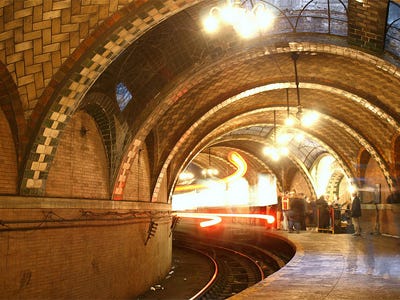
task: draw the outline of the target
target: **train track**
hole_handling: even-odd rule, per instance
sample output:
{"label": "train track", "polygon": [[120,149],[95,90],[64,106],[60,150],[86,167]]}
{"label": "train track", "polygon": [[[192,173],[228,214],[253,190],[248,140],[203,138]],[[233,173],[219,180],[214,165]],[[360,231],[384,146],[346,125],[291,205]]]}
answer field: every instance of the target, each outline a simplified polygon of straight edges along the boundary
{"label": "train track", "polygon": [[247,242],[243,243],[201,237],[181,232],[175,232],[174,237],[174,247],[180,247],[203,254],[209,258],[214,266],[213,274],[210,274],[210,279],[208,283],[190,299],[225,299],[244,290],[260,281],[277,270],[285,264],[284,260],[275,254],[269,251]]}

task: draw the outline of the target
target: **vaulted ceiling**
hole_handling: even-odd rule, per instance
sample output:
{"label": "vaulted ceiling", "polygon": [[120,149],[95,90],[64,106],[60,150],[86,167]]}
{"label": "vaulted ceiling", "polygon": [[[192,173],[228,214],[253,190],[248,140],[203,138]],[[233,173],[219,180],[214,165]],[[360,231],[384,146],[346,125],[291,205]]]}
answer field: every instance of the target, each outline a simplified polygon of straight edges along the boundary
{"label": "vaulted ceiling", "polygon": [[[44,195],[47,177],[63,130],[77,110],[84,110],[93,117],[101,131],[109,164],[112,199],[121,199],[133,157],[145,146],[149,156],[152,199],[156,201],[159,188],[166,179],[168,191],[173,191],[179,173],[190,164],[200,167],[206,166],[209,148],[223,175],[233,168],[226,155],[233,150],[243,155],[254,171],[279,174],[283,168],[286,173],[307,172],[321,154],[328,153],[334,156],[348,177],[357,177],[359,157],[366,154],[376,161],[391,190],[398,186],[396,174],[400,174],[400,163],[396,161],[395,147],[400,125],[399,48],[397,23],[400,13],[398,1],[338,0],[261,1],[273,10],[276,19],[270,30],[251,39],[241,39],[230,26],[214,34],[207,34],[202,25],[202,18],[219,1],[199,1],[183,0],[138,2],[120,0],[94,2],[80,1],[57,3],[50,7],[47,2],[27,3],[8,1],[1,9],[0,27],[5,29],[0,35],[0,58],[7,66],[0,65],[0,104],[10,124],[18,154],[21,193],[27,195]],[[299,100],[304,112],[317,111],[320,115],[317,125],[310,127],[297,127],[295,131],[304,133],[306,139],[300,143],[293,141],[289,145],[290,155],[277,163],[262,154],[263,146],[271,144],[274,123],[278,132],[283,132],[288,105],[291,115],[296,113]],[[115,87],[122,83],[133,97],[126,107],[120,110]],[[298,86],[296,82],[293,54],[297,54]],[[243,0],[243,5],[250,6],[252,2]]]}
{"label": "vaulted ceiling", "polygon": [[[398,135],[400,102],[394,99],[399,99],[399,74],[396,68],[383,60],[382,53],[374,53],[350,46],[348,37],[333,34],[284,32],[279,34],[265,34],[250,40],[240,39],[231,28],[224,28],[222,32],[212,35],[206,33],[202,27],[200,16],[211,7],[207,2],[185,9],[161,22],[132,43],[104,73],[91,90],[109,92],[109,87],[122,82],[134,96],[122,114],[131,127],[133,137],[147,121],[152,143],[156,142],[157,151],[154,155],[153,174],[159,174],[167,164],[170,171],[170,187],[174,184],[177,174],[191,162],[201,167],[207,165],[206,153],[211,146],[214,157],[224,158],[225,164],[218,167],[223,171],[230,168],[226,153],[232,150],[241,152],[257,171],[279,173],[282,166],[287,170],[309,169],[320,154],[329,153],[335,157],[348,177],[355,177],[357,172],[357,157],[364,148],[375,158],[390,182],[389,168],[394,164],[392,153],[392,140]],[[292,115],[297,111],[297,98],[293,53],[298,53],[297,65],[301,104],[304,111],[319,111],[320,117],[317,124],[309,128],[297,127],[307,136],[303,143],[291,142],[289,157],[277,162],[272,161],[262,153],[263,146],[270,144],[275,112],[277,129],[283,132],[288,102]],[[307,7],[303,4],[296,12],[301,12]],[[342,24],[337,26],[338,32],[343,33]]]}

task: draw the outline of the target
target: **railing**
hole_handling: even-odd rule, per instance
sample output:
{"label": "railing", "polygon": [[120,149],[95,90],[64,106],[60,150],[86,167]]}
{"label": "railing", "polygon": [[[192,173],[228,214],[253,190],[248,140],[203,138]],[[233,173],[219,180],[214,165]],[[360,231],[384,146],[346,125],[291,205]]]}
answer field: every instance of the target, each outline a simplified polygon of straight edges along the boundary
{"label": "railing", "polygon": [[345,233],[351,231],[351,225],[350,211],[346,209],[335,208],[329,207],[319,207],[317,210],[317,228],[318,232],[325,232],[323,231],[334,233],[332,234],[339,233]]}

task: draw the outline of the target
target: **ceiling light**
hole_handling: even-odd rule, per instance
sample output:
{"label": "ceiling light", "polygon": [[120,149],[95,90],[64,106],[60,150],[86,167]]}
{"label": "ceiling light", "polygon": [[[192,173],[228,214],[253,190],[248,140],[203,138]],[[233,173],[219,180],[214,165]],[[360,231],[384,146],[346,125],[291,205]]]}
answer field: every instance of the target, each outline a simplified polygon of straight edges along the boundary
{"label": "ceiling light", "polygon": [[179,180],[185,181],[190,180],[194,178],[194,174],[190,172],[182,172],[179,176]]}
{"label": "ceiling light", "polygon": [[[276,161],[280,159],[281,156],[286,156],[290,153],[287,147],[277,145],[276,122],[276,112],[274,109],[274,117],[273,138],[273,145],[271,146],[265,147],[263,151],[265,155],[269,156],[272,160]],[[281,137],[277,138],[283,143],[287,140],[286,139],[291,135],[287,134],[289,135],[282,135],[282,139]]]}
{"label": "ceiling light", "polygon": [[213,177],[219,174],[219,171],[216,169],[211,167],[211,161],[210,146],[208,149],[208,168],[202,170],[202,175],[207,178],[209,177]]}
{"label": "ceiling light", "polygon": [[301,121],[302,125],[305,125],[303,126],[308,127],[312,125],[318,120],[319,116],[320,115],[316,112],[314,111],[306,113],[302,116]]}
{"label": "ceiling light", "polygon": [[287,117],[285,121],[285,126],[292,126],[296,125],[308,127],[313,125],[318,119],[319,115],[317,112],[310,112],[304,113],[302,104],[301,103],[300,95],[299,82],[297,64],[297,60],[299,56],[298,52],[293,52],[291,56],[294,65],[295,79],[297,99],[297,111],[295,115],[290,115],[289,95],[289,91],[290,90],[286,89],[287,111]]}
{"label": "ceiling light", "polygon": [[283,145],[285,145],[289,143],[292,138],[292,135],[290,133],[286,132],[287,133],[282,133],[277,136],[277,143]]}
{"label": "ceiling light", "polygon": [[274,16],[271,11],[266,8],[267,3],[258,3],[253,6],[253,2],[246,6],[252,7],[249,9],[243,5],[246,1],[242,3],[239,1],[227,0],[224,6],[211,7],[208,16],[204,18],[203,25],[206,31],[210,33],[216,32],[222,24],[232,26],[237,33],[244,38],[250,38],[268,29],[273,22]]}

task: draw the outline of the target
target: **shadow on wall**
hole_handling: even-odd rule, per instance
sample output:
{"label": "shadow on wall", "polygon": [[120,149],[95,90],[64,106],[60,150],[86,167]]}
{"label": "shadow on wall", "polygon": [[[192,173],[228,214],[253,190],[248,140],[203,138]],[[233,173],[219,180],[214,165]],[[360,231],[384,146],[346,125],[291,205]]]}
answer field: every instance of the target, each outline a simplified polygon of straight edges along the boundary
{"label": "shadow on wall", "polygon": [[393,204],[400,203],[400,191],[397,191],[393,193],[388,196],[386,200],[386,203],[391,204]]}

